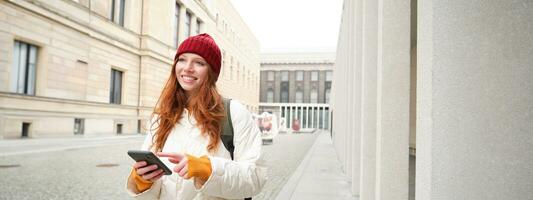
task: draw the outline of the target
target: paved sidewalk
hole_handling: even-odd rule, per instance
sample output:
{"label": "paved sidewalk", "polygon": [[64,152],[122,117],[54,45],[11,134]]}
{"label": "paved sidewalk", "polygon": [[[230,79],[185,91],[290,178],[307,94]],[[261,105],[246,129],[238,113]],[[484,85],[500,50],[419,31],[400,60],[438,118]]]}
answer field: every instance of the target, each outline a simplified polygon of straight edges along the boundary
{"label": "paved sidewalk", "polygon": [[348,178],[341,169],[341,164],[337,157],[329,132],[321,132],[313,145],[299,166],[285,185],[278,195],[276,199],[279,200],[356,200],[359,199],[350,193],[350,183]]}
{"label": "paved sidewalk", "polygon": [[60,137],[29,138],[19,139],[6,139],[0,140],[0,156],[9,156],[26,154],[58,151],[102,146],[126,143],[135,143],[142,142],[145,135],[137,134],[124,134],[122,135],[102,135],[90,136],[80,135]]}

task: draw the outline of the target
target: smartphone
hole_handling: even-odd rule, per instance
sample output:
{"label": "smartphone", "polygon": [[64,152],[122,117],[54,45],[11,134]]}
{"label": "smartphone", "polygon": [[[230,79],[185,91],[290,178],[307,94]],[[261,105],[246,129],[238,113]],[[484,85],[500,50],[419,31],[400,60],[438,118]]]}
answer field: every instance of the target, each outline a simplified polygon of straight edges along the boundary
{"label": "smartphone", "polygon": [[163,169],[165,175],[171,175],[172,171],[151,151],[133,150],[129,150],[127,154],[137,162],[141,161],[145,161],[147,162],[147,166],[149,165],[156,164],[158,167],[158,169]]}

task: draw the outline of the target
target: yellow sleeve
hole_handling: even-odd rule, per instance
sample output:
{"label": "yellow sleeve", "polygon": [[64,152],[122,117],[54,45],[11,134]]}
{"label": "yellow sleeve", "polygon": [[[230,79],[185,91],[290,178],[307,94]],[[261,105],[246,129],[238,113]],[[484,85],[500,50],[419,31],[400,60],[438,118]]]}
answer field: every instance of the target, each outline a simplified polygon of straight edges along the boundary
{"label": "yellow sleeve", "polygon": [[142,192],[148,189],[152,186],[153,182],[152,182],[148,180],[143,179],[142,177],[138,175],[135,169],[132,169],[131,172],[130,176],[131,176],[135,183],[136,187],[139,192]]}
{"label": "yellow sleeve", "polygon": [[208,157],[207,156],[203,156],[199,158],[194,156],[188,155],[187,153],[188,163],[188,173],[186,178],[188,179],[192,177],[196,177],[201,179],[204,181],[208,180],[212,172],[211,163]]}

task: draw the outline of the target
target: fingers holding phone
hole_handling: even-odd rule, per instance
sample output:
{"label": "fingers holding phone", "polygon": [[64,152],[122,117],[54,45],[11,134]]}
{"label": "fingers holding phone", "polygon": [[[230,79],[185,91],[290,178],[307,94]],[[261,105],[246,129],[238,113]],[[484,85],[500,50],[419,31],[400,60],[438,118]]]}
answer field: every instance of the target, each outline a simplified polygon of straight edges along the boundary
{"label": "fingers holding phone", "polygon": [[149,165],[144,161],[142,161],[134,163],[133,167],[138,175],[144,179],[153,182],[160,178],[164,175],[164,170],[162,169],[158,169],[158,165],[155,164]]}

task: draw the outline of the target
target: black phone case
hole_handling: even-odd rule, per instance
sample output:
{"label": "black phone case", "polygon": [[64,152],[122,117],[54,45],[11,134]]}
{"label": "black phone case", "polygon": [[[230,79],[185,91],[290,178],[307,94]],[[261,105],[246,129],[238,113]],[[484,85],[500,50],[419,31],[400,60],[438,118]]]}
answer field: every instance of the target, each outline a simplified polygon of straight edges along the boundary
{"label": "black phone case", "polygon": [[170,175],[173,173],[172,172],[158,157],[153,154],[153,152],[148,151],[134,150],[130,150],[129,152],[128,150],[128,155],[136,161],[138,162],[141,161],[146,161],[148,166],[149,165],[156,164],[158,167],[158,169],[163,169],[165,175]]}

